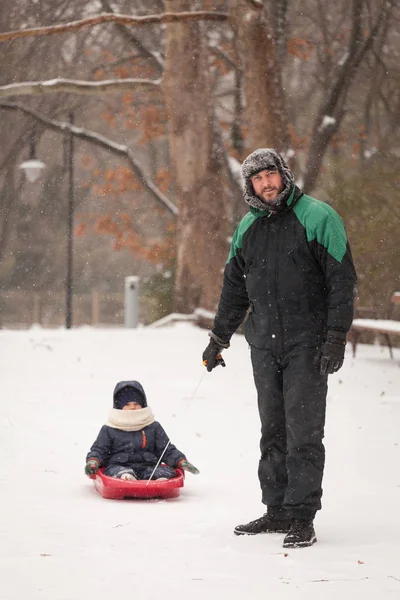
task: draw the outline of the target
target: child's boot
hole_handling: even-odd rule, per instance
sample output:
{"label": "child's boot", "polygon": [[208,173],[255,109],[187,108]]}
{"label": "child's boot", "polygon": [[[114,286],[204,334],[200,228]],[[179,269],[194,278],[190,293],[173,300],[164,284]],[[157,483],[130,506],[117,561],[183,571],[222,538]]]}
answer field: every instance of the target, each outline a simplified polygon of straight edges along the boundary
{"label": "child's boot", "polygon": [[131,480],[129,481],[135,480],[137,479],[133,473],[131,472],[125,472],[121,474],[120,477],[121,480]]}

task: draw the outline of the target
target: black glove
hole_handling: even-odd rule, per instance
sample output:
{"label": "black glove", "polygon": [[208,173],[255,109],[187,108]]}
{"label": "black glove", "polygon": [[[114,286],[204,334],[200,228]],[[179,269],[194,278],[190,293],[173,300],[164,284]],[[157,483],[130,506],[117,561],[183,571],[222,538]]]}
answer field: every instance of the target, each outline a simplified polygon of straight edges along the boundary
{"label": "black glove", "polygon": [[332,330],[328,332],[326,341],[322,348],[319,363],[319,369],[321,374],[332,374],[338,371],[342,367],[344,359],[346,340],[346,334],[340,331]]}
{"label": "black glove", "polygon": [[206,367],[207,371],[211,372],[216,366],[220,365],[224,367],[226,366],[225,362],[221,355],[221,351],[225,348],[229,347],[229,342],[224,342],[217,337],[213,334],[210,334],[211,339],[207,347],[203,353],[203,363]]}

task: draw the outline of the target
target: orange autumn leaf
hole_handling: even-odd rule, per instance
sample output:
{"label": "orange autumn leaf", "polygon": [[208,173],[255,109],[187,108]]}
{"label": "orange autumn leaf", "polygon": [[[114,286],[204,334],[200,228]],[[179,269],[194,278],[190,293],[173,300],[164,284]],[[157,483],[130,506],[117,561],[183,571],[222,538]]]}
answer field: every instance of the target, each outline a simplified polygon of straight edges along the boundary
{"label": "orange autumn leaf", "polygon": [[221,75],[225,75],[229,73],[231,71],[231,67],[228,64],[226,60],[220,57],[216,57],[215,55],[211,57],[210,62],[213,67],[218,70],[218,71]]}
{"label": "orange autumn leaf", "polygon": [[92,162],[92,157],[89,155],[83,155],[81,159],[81,164],[85,167],[89,167]]}
{"label": "orange autumn leaf", "polygon": [[105,73],[103,69],[99,68],[98,70],[97,68],[94,74],[94,79],[97,80],[103,80],[105,76]]}
{"label": "orange autumn leaf", "polygon": [[110,127],[115,127],[116,118],[115,115],[111,114],[110,112],[106,111],[101,114],[101,117],[106,121],[107,121]]}
{"label": "orange autumn leaf", "polygon": [[130,215],[124,213],[120,215],[120,218],[125,229],[130,228],[132,228],[132,219]]}
{"label": "orange autumn leaf", "polygon": [[309,136],[301,136],[303,137],[298,136],[293,126],[289,126],[289,133],[291,140],[291,145],[297,150],[301,150],[307,147],[309,138]]}
{"label": "orange autumn leaf", "polygon": [[159,189],[164,193],[168,190],[172,178],[171,176],[167,169],[162,169],[157,173],[156,178],[156,183]]}
{"label": "orange autumn leaf", "polygon": [[310,41],[302,38],[293,38],[288,41],[287,52],[303,60],[307,60],[310,58],[313,45]]}
{"label": "orange autumn leaf", "polygon": [[75,236],[78,237],[83,237],[84,234],[87,229],[87,224],[85,223],[81,223],[75,227]]}
{"label": "orange autumn leaf", "polygon": [[124,105],[132,105],[133,103],[133,93],[131,92],[126,92],[122,97],[122,101]]}
{"label": "orange autumn leaf", "polygon": [[114,71],[117,77],[121,78],[119,79],[129,78],[130,76],[130,72],[128,68],[124,66],[119,66],[114,69]]}
{"label": "orange autumn leaf", "polygon": [[110,215],[106,215],[100,217],[97,221],[94,227],[97,232],[102,233],[109,233],[118,234],[119,232],[118,228],[115,222]]}
{"label": "orange autumn leaf", "polygon": [[165,112],[163,109],[153,106],[141,107],[140,114],[140,120],[142,128],[142,136],[138,143],[142,144],[146,143],[149,139],[159,137],[165,133]]}
{"label": "orange autumn leaf", "polygon": [[106,61],[107,62],[111,63],[114,59],[114,57],[110,51],[103,49],[102,52],[103,56]]}

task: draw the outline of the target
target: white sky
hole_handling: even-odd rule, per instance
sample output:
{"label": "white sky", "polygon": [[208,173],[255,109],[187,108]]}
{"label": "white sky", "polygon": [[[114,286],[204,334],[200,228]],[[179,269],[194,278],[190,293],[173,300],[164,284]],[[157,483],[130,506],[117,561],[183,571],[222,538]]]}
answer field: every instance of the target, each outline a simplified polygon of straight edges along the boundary
{"label": "white sky", "polygon": [[[0,480],[0,600],[102,600],[127,598],[144,600],[285,599],[330,600],[400,598],[400,349],[395,349],[395,360],[390,360],[387,348],[359,345],[355,360],[349,350],[343,370],[330,378],[326,433],[327,461],[324,484],[323,510],[316,516],[317,543],[311,548],[283,551],[281,534],[239,538],[232,534],[233,527],[263,514],[257,477],[259,425],[248,350],[245,340],[237,335],[225,356],[227,367],[208,374],[201,365],[201,354],[208,341],[207,333],[187,323],[159,329],[117,330],[54,330],[0,331],[0,445],[2,461]],[[107,416],[115,383],[122,379],[137,379],[143,384],[154,412],[173,441],[201,471],[198,477],[188,474],[180,498],[167,501],[115,501],[102,499],[84,473],[85,456]]]}

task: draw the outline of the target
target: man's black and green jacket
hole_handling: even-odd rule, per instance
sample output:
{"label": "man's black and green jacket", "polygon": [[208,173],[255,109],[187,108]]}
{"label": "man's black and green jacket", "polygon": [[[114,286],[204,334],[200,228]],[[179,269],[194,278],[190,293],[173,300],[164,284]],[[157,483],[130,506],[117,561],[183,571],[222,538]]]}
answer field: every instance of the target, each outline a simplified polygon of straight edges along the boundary
{"label": "man's black and green jacket", "polygon": [[259,348],[267,348],[279,353],[286,351],[295,345],[318,346],[324,341],[327,330],[348,331],[352,322],[356,275],[342,218],[328,205],[303,193],[295,186],[284,210],[275,215],[252,208],[243,218],[233,236],[230,253],[224,272],[223,287],[213,330],[214,335],[227,342],[239,326],[249,310],[245,328],[246,338],[250,345]]}

